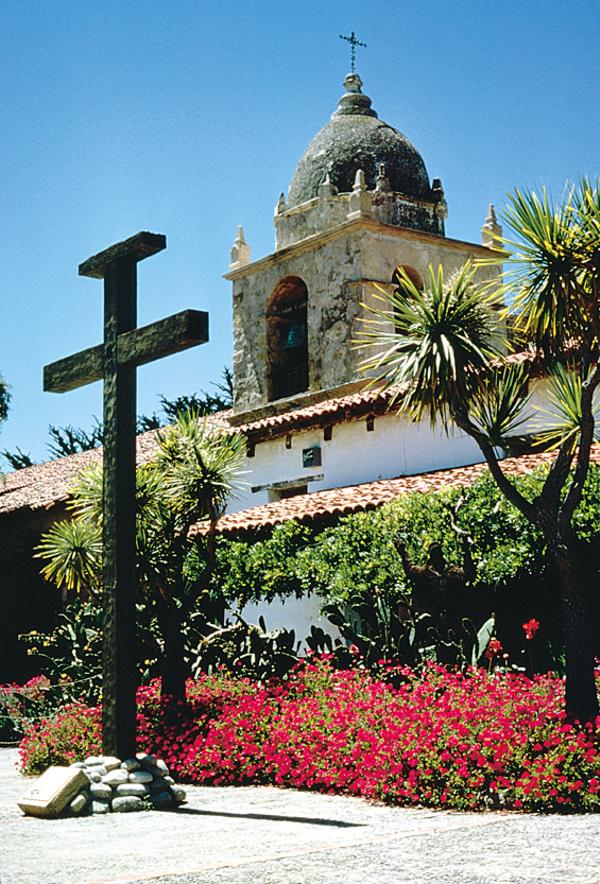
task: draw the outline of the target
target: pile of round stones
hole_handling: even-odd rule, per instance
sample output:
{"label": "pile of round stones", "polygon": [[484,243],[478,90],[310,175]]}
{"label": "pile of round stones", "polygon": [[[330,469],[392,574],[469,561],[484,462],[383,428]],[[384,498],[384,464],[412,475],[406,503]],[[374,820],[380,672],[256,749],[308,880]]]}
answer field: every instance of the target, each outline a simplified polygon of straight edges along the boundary
{"label": "pile of round stones", "polygon": [[175,783],[164,761],[145,753],[138,753],[136,757],[122,760],[116,757],[98,756],[90,756],[83,762],[75,762],[70,766],[82,769],[89,781],[89,785],[84,786],[70,803],[70,810],[76,814],[88,813],[101,814],[112,812],[140,811],[146,809],[172,809],[186,800],[185,790]]}

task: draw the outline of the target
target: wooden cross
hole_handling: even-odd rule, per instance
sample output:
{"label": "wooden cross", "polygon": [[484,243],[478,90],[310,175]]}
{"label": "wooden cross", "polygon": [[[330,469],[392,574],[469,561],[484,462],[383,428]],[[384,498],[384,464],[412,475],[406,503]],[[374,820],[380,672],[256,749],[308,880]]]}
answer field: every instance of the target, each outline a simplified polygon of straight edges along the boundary
{"label": "wooden cross", "polygon": [[79,266],[79,274],[104,280],[104,342],[44,367],[44,391],[64,392],[101,379],[104,383],[103,496],[103,594],[104,616],[103,652],[103,753],[123,759],[134,756],[136,751],[136,720],[135,597],[136,575],[135,523],[136,467],[136,366],[208,341],[208,313],[188,310],[137,329],[137,263],[166,248],[166,236],[142,232],[91,257]]}
{"label": "wooden cross", "polygon": [[352,31],[350,36],[340,35],[339,34],[339,38],[344,40],[350,43],[351,49],[351,72],[354,73],[355,71],[356,51],[356,47],[359,46],[367,49],[367,44],[358,40],[356,36],[354,31]]}

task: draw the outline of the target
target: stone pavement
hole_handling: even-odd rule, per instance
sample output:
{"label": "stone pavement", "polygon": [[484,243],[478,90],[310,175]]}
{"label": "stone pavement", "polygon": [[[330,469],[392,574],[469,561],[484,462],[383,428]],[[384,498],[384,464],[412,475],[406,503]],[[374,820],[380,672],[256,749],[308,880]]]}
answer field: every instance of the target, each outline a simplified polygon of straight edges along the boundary
{"label": "stone pavement", "polygon": [[600,816],[538,816],[501,813],[465,814],[376,806],[358,799],[260,787],[228,788],[188,787],[189,803],[176,812],[147,812],[47,821],[22,816],[15,802],[31,782],[15,772],[16,751],[0,749],[0,884],[91,884],[95,882],[149,882],[169,884],[252,882],[256,884],[301,884],[307,882],[358,884],[438,884],[507,884],[513,882],[588,884],[600,882]]}

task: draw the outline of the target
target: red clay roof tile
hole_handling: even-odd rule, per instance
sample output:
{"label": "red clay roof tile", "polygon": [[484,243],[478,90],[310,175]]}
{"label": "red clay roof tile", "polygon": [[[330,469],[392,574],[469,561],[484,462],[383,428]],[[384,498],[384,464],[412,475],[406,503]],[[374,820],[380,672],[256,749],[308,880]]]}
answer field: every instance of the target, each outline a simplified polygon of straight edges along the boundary
{"label": "red clay roof tile", "polygon": [[[472,465],[360,484],[299,495],[225,515],[219,520],[218,531],[225,535],[243,534],[253,530],[269,528],[293,519],[303,523],[307,523],[355,512],[374,509],[404,494],[415,492],[427,492],[452,487],[468,486],[488,470],[485,462]],[[505,459],[502,463],[503,469],[513,475],[524,475],[538,466],[552,462],[555,455],[551,452]],[[600,465],[600,445],[595,445],[592,451],[592,461]],[[197,525],[195,530],[202,531],[202,525]]]}

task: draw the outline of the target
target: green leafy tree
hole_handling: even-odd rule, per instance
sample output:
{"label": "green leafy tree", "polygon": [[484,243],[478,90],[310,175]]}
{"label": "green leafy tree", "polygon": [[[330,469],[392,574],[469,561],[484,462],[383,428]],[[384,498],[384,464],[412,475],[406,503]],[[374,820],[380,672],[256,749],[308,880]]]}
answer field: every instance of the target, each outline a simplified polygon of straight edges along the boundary
{"label": "green leafy tree", "polygon": [[[397,389],[402,409],[415,420],[428,413],[431,424],[456,425],[477,442],[493,478],[505,497],[541,534],[556,572],[562,598],[566,662],[566,711],[571,720],[588,721],[599,715],[595,682],[589,595],[598,570],[590,562],[594,551],[576,534],[575,513],[581,501],[589,468],[591,447],[597,435],[595,393],[600,383],[600,182],[581,181],[557,204],[544,192],[517,192],[511,197],[506,217],[510,235],[498,241],[510,252],[501,284],[484,294],[475,286],[473,267],[465,266],[458,275],[445,282],[442,270],[430,270],[428,286],[421,293],[404,273],[400,292],[379,294],[382,306],[376,310],[366,337],[377,347],[377,355],[364,361],[366,369],[376,369],[383,384]],[[531,344],[551,375],[551,392],[547,418],[550,428],[541,439],[558,451],[541,489],[533,498],[524,494],[503,470],[498,448],[509,449],[520,439],[529,398],[526,367],[499,359],[510,343],[498,320],[498,304],[509,295],[513,297],[510,313],[515,332]]]}
{"label": "green leafy tree", "polygon": [[[137,471],[137,570],[139,591],[144,603],[153,609],[162,639],[162,658],[160,662],[163,695],[176,701],[185,699],[185,681],[190,669],[185,657],[185,631],[193,614],[212,620],[220,602],[211,591],[210,584],[214,565],[215,531],[217,523],[236,484],[243,453],[243,440],[239,434],[214,434],[195,414],[180,415],[175,424],[158,433],[158,456],[153,462],[139,467]],[[38,553],[46,562],[42,574],[58,586],[96,598],[101,595],[102,573],[102,466],[93,465],[82,472],[72,491],[70,519],[56,524],[43,536]],[[202,530],[191,531],[200,522]]]}
{"label": "green leafy tree", "polygon": [[161,409],[168,422],[176,420],[179,414],[194,410],[201,415],[209,415],[230,408],[233,403],[233,375],[231,370],[226,366],[223,370],[220,383],[214,384],[216,392],[212,393],[204,390],[194,394],[181,396],[171,400],[164,396],[160,396]]}
{"label": "green leafy tree", "polygon": [[1,452],[2,457],[4,457],[9,465],[13,470],[17,470],[29,467],[35,464],[29,453],[25,452],[19,447],[17,446],[14,451],[5,450]]}

